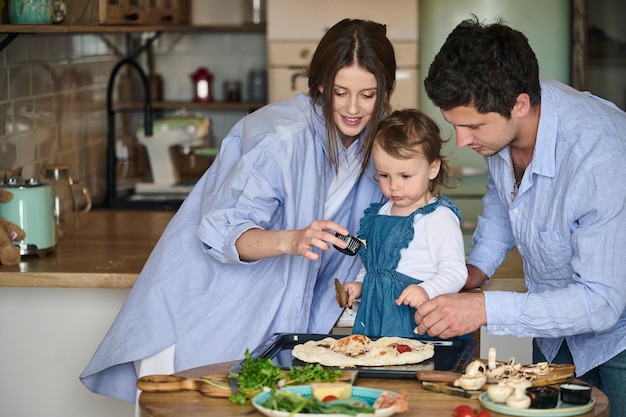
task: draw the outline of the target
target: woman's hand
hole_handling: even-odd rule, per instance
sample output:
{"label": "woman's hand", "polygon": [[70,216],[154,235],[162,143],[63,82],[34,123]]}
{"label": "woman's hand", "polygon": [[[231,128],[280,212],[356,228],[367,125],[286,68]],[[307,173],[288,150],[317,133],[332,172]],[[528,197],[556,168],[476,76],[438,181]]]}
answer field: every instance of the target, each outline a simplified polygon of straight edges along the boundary
{"label": "woman's hand", "polygon": [[311,223],[310,225],[303,229],[295,231],[290,244],[291,250],[287,253],[305,257],[312,260],[317,260],[322,256],[311,249],[316,248],[329,253],[332,244],[342,248],[348,247],[345,242],[335,236],[335,232],[345,235],[349,234],[348,230],[333,221],[318,220]]}
{"label": "woman's hand", "polygon": [[322,254],[314,252],[312,248],[317,248],[325,252],[330,252],[330,244],[343,248],[347,246],[345,242],[335,236],[335,231],[345,235],[349,233],[344,227],[330,220],[316,220],[303,229],[297,230],[275,230],[251,229],[243,233],[236,241],[237,250],[242,261],[252,261],[289,254],[305,257],[312,260],[319,260]]}
{"label": "woman's hand", "polygon": [[348,300],[346,304],[347,307],[352,308],[354,301],[361,296],[362,290],[362,282],[349,282],[342,285],[344,289],[348,295]]}
{"label": "woman's hand", "polygon": [[395,301],[398,306],[403,304],[408,305],[411,307],[416,308],[425,301],[429,300],[428,294],[426,292],[422,287],[416,284],[410,284],[404,289],[400,295]]}

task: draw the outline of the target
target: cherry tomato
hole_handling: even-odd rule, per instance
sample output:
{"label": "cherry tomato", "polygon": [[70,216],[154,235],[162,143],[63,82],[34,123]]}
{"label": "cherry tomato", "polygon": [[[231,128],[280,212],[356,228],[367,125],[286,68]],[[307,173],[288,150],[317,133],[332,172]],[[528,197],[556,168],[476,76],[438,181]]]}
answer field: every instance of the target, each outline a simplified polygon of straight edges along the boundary
{"label": "cherry tomato", "polygon": [[398,344],[396,348],[399,353],[403,353],[412,351],[411,347],[405,344]]}
{"label": "cherry tomato", "polygon": [[481,410],[476,416],[477,417],[492,417],[492,415],[489,411],[485,410]]}
{"label": "cherry tomato", "polygon": [[475,413],[473,409],[473,408],[468,405],[460,405],[455,408],[452,414],[453,417],[476,417]]}
{"label": "cherry tomato", "polygon": [[337,397],[332,395],[327,395],[329,396],[324,397],[322,401],[323,402],[328,402],[339,399]]}

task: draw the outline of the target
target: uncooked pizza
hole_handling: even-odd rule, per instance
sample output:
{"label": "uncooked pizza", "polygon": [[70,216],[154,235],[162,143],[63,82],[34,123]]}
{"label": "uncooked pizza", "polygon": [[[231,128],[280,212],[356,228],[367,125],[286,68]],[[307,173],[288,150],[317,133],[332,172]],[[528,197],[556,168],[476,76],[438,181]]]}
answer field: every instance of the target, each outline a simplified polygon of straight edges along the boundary
{"label": "uncooked pizza", "polygon": [[423,343],[418,340],[398,337],[381,337],[375,340],[363,335],[352,335],[337,339],[330,337],[319,340],[314,340],[293,346],[293,356],[305,362],[344,368],[359,366],[375,366],[402,365],[419,363],[434,356],[434,345]]}

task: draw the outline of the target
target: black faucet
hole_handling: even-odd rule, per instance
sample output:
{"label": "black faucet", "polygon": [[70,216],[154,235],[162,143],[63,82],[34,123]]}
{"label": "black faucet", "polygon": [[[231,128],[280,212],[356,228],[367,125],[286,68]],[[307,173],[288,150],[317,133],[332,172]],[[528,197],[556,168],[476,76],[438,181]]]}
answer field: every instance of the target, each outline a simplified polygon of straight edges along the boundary
{"label": "black faucet", "polygon": [[107,90],[107,124],[108,128],[107,149],[107,204],[109,208],[114,208],[118,207],[116,192],[116,166],[117,162],[116,149],[115,112],[113,109],[113,91],[117,74],[123,66],[128,65],[135,69],[139,76],[142,85],[144,96],[144,101],[143,105],[144,111],[144,130],[145,136],[151,137],[153,133],[152,109],[150,93],[148,85],[147,77],[142,69],[134,59],[130,58],[125,58],[118,62],[113,68],[109,78]]}

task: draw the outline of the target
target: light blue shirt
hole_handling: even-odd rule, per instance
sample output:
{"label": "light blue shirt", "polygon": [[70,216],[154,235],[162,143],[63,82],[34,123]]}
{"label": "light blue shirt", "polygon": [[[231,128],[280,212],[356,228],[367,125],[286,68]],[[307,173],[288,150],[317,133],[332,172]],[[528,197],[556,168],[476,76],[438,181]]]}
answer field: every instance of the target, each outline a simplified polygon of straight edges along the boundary
{"label": "light blue shirt", "polygon": [[[134,402],[136,393],[136,375],[133,362],[150,356],[175,343],[175,371],[243,358],[246,349],[253,350],[273,333],[328,333],[342,311],[335,300],[333,278],[356,276],[361,266],[359,257],[349,257],[334,249],[323,253],[321,260],[313,261],[301,256],[283,256],[241,263],[234,242],[248,229],[287,230],[302,229],[315,220],[324,219],[324,204],[328,188],[335,175],[327,157],[325,129],[321,107],[312,105],[307,95],[299,95],[291,99],[269,105],[250,114],[235,125],[224,140],[217,159],[196,185],[168,226],[154,249],[114,323],[81,376],[82,382],[93,392]],[[354,185],[333,220],[350,230],[357,230],[364,210],[373,201],[383,201],[378,184],[373,181],[374,167],[370,162],[368,170]]]}
{"label": "light blue shirt", "polygon": [[626,114],[615,106],[586,92],[580,92],[554,81],[542,80],[542,97],[540,121],[533,158],[524,175],[517,197],[512,202],[513,180],[508,147],[486,159],[489,170],[489,182],[483,202],[484,210],[473,238],[475,247],[467,261],[491,276],[512,247],[516,246],[523,259],[527,293],[488,291],[484,292],[487,317],[486,331],[491,334],[536,337],[542,351],[549,361],[554,358],[564,337],[572,353],[577,375],[581,375],[626,349],[626,173]]}

